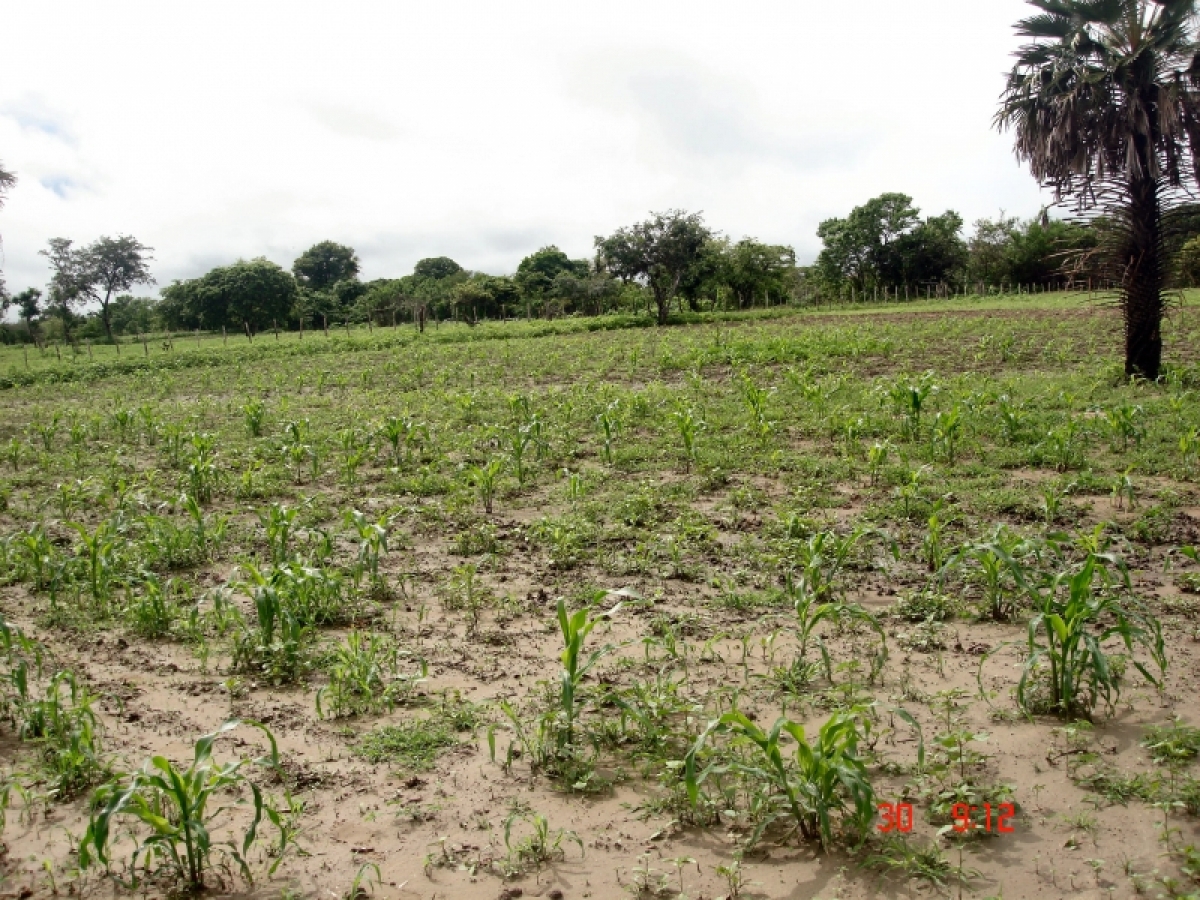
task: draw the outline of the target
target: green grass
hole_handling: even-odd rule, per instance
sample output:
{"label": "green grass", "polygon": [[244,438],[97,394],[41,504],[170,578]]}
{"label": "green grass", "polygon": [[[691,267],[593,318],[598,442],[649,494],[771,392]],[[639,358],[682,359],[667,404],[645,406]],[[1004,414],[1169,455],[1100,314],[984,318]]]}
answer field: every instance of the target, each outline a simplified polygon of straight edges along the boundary
{"label": "green grass", "polygon": [[398,724],[382,725],[365,734],[355,746],[355,752],[371,763],[386,764],[399,772],[424,772],[432,769],[441,755],[462,742],[454,723],[442,717],[435,715],[427,718],[414,718]]}

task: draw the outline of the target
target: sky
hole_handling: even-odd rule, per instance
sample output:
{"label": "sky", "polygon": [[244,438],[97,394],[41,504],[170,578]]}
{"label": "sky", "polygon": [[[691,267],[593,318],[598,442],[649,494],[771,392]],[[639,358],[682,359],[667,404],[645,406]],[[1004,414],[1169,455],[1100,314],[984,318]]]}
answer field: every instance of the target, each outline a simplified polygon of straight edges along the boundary
{"label": "sky", "polygon": [[955,209],[969,222],[1001,213],[1033,217],[1049,199],[1013,157],[1011,135],[997,133],[991,122],[1017,40],[1011,25],[1030,10],[1024,0],[686,0],[607,0],[603,3],[462,0],[166,2],[8,0],[0,34],[0,161],[20,178],[0,213],[4,273],[11,292],[47,283],[48,270],[39,252],[53,236],[86,243],[102,235],[130,234],[155,248],[153,270],[159,286],[244,258],[264,256],[285,267],[317,241],[334,240],[357,249],[364,279],[405,276],[421,257],[448,255],[472,270],[504,275],[537,248],[554,243],[574,257],[591,256],[594,238],[668,208],[702,212],[707,225],[729,236],[792,245],[803,264],[819,253],[818,224],[888,190],[910,194],[925,215]]}

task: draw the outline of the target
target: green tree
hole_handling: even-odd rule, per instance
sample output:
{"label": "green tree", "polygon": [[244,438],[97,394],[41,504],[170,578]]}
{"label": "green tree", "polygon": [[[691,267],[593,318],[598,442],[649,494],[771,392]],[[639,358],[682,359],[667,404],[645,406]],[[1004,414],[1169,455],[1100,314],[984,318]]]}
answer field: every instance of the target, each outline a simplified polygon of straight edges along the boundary
{"label": "green tree", "polygon": [[967,277],[973,284],[1000,285],[1009,279],[1009,254],[1020,222],[1014,217],[1007,217],[1002,213],[997,219],[979,219],[974,224],[974,234],[968,244],[968,256]]}
{"label": "green tree", "polygon": [[51,275],[45,309],[60,319],[65,339],[71,340],[71,329],[76,317],[75,311],[87,302],[90,283],[90,271],[86,252],[75,248],[71,240],[63,238],[53,238],[48,241],[48,248],[38,253],[46,257],[51,267]]}
{"label": "green tree", "polygon": [[83,290],[87,298],[99,303],[99,314],[109,341],[116,344],[114,335],[110,308],[115,296],[122,292],[130,290],[134,285],[155,283],[148,266],[153,250],[131,236],[119,236],[115,238],[102,237],[82,250]]}
{"label": "green tree", "polygon": [[968,257],[967,245],[962,238],[963,218],[953,210],[938,216],[928,217],[897,238],[881,263],[881,269],[885,282],[891,285],[943,283],[957,278],[965,269]]}
{"label": "green tree", "polygon": [[789,246],[764,244],[752,238],[744,238],[726,249],[723,255],[724,263],[720,275],[736,300],[739,308],[745,308],[759,298],[782,295],[788,291],[795,264],[795,251]]}
{"label": "green tree", "polygon": [[1081,265],[1081,254],[1097,245],[1095,229],[1071,222],[1047,218],[1029,220],[1013,231],[1006,258],[1007,264],[1005,279],[1009,284],[1047,284],[1072,274],[1073,270]]}
{"label": "green tree", "polygon": [[1195,287],[1200,286],[1200,236],[1196,236],[1185,243],[1176,259],[1176,268],[1180,285],[1184,287]]}
{"label": "green tree", "polygon": [[506,283],[513,288],[512,292],[519,301],[519,292],[515,288],[510,279],[502,279],[480,274],[473,274],[469,278],[457,282],[451,290],[451,303],[456,316],[474,325],[480,318],[499,314],[502,303],[499,297]]}
{"label": "green tree", "polygon": [[134,297],[130,295],[120,295],[111,302],[110,312],[112,329],[117,334],[139,334],[152,331],[159,327],[158,318],[159,301],[148,297]]}
{"label": "green tree", "polygon": [[415,265],[413,275],[418,278],[436,281],[441,281],[465,273],[463,267],[449,257],[435,257],[422,259]]}
{"label": "green tree", "polygon": [[689,214],[677,209],[665,212],[651,214],[651,218],[627,228],[619,229],[608,237],[596,237],[595,244],[603,268],[616,277],[645,284],[651,292],[657,309],[657,321],[660,326],[667,323],[671,304],[689,270],[702,260],[705,248],[712,235],[699,214]]}
{"label": "green tree", "polygon": [[403,280],[399,279],[377,279],[364,284],[362,293],[357,302],[362,316],[380,324],[390,323],[394,325],[396,316],[402,309],[405,296]]}
{"label": "green tree", "polygon": [[852,210],[848,218],[827,220],[819,224],[817,233],[825,245],[814,265],[821,279],[831,285],[839,286],[848,283],[861,293],[894,282],[887,279],[895,277],[895,249],[892,245],[919,223],[919,210],[913,206],[912,198],[902,193],[886,193]]}
{"label": "green tree", "polygon": [[0,312],[6,312],[8,308],[15,307],[19,318],[24,323],[31,338],[40,345],[37,330],[37,326],[44,312],[41,304],[42,292],[36,288],[30,288],[10,297],[6,297],[0,304]]}
{"label": "green tree", "polygon": [[[531,318],[534,305],[541,306],[550,298],[564,300],[576,292],[575,280],[587,278],[589,270],[588,262],[581,260],[572,260],[556,246],[550,244],[525,257],[518,266],[514,279],[525,301],[526,317]],[[558,282],[559,277],[564,275],[573,280]]]}
{"label": "green tree", "polygon": [[1200,115],[1198,83],[1195,0],[1029,0],[1038,12],[1016,24],[1017,33],[1033,40],[1019,49],[995,121],[1000,129],[1014,129],[1016,154],[1042,185],[1053,187],[1058,197],[1073,197],[1082,208],[1102,211],[1113,221],[1112,240],[1104,248],[1120,295],[1125,327],[1125,371],[1128,377],[1159,378],[1162,352],[1161,326],[1169,268],[1162,216],[1180,194],[1195,188]]}
{"label": "green tree", "polygon": [[468,277],[468,273],[455,261],[446,256],[421,259],[414,267],[414,273],[402,279],[406,302],[420,331],[424,331],[425,323],[430,311],[451,310],[455,286]]}
{"label": "green tree", "polygon": [[360,271],[360,262],[353,248],[330,241],[323,241],[312,246],[293,262],[292,272],[299,286],[306,289],[321,292],[328,291],[341,281],[356,281]]}
{"label": "green tree", "polygon": [[299,292],[293,276],[276,264],[260,257],[249,261],[240,260],[232,265],[215,268],[200,278],[176,282],[163,289],[160,309],[169,327],[218,329],[223,327],[244,328],[252,333],[289,319]]}

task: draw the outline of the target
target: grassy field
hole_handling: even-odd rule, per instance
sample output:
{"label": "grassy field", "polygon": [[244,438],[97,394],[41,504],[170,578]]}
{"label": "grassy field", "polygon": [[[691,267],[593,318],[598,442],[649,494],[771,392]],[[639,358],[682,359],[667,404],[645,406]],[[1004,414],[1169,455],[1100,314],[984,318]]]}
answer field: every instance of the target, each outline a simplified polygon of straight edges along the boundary
{"label": "grassy field", "polygon": [[[15,895],[158,896],[190,882],[249,897],[700,897],[840,898],[914,896],[932,890],[977,897],[1192,896],[1200,887],[1200,712],[1195,655],[1200,597],[1200,321],[1194,297],[1173,311],[1165,332],[1169,377],[1159,386],[1122,380],[1120,316],[1080,296],[1050,295],[850,309],[712,315],[663,330],[626,318],[304,334],[184,338],[65,356],[0,350],[0,608],[7,623],[0,663],[7,815],[2,887]],[[912,831],[880,830],[911,809]],[[245,723],[204,741],[229,719]]]}

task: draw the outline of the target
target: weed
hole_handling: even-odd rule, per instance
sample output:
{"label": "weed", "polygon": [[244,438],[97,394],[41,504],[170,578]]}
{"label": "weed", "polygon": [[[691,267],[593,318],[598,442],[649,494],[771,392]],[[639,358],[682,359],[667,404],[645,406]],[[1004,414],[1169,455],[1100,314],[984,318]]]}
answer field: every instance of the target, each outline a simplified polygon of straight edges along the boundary
{"label": "weed", "polygon": [[426,718],[412,718],[401,723],[380,726],[364,735],[355,748],[355,752],[373,764],[388,763],[401,772],[421,772],[431,770],[441,752],[456,746],[459,742],[454,725],[440,716],[434,715]]}
{"label": "weed", "polygon": [[[546,817],[538,813],[516,807],[505,819],[504,839],[509,855],[511,869],[518,872],[541,868],[544,864],[565,858],[564,843],[569,841],[578,845],[581,855],[585,852],[583,842],[574,831],[552,827]],[[516,838],[517,825],[523,826],[524,834]]]}
{"label": "weed", "polygon": [[903,835],[892,834],[884,837],[878,850],[864,860],[863,864],[866,868],[887,870],[900,873],[908,878],[922,879],[939,888],[944,888],[948,879],[954,874],[954,869],[936,842],[916,842]]}
{"label": "weed", "polygon": [[428,678],[428,666],[421,660],[415,674],[402,674],[400,670],[401,652],[393,639],[386,635],[351,630],[343,643],[336,646],[327,664],[330,682],[316,694],[317,716],[337,718],[387,710],[411,701],[417,687]]}
{"label": "weed", "polygon": [[1153,759],[1158,763],[1177,764],[1189,762],[1200,753],[1200,729],[1185,724],[1178,718],[1174,718],[1169,726],[1147,726],[1142,744],[1149,750]]}

